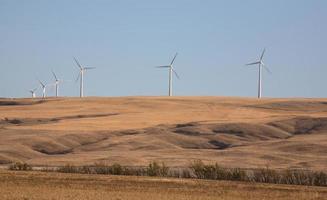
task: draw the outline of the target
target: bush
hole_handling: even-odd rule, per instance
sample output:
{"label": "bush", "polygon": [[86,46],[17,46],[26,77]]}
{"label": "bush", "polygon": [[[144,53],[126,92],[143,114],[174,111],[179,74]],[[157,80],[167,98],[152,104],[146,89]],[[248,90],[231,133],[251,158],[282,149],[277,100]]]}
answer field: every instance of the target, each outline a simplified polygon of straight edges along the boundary
{"label": "bush", "polygon": [[62,166],[57,168],[57,172],[66,173],[81,173],[81,169],[80,171],[79,167],[72,165],[68,164],[64,166]]}
{"label": "bush", "polygon": [[327,174],[326,174],[323,172],[302,171],[298,170],[287,170],[280,174],[282,174],[282,178],[280,182],[280,183],[285,184],[303,185],[322,186],[327,186]]}
{"label": "bush", "polygon": [[269,169],[268,165],[266,168],[259,169],[254,171],[253,174],[252,181],[256,182],[271,183],[279,183],[281,182],[281,178],[279,172],[278,174],[276,170]]}
{"label": "bush", "polygon": [[92,168],[91,166],[83,166],[78,168],[79,173],[88,174],[92,174],[93,173]]}
{"label": "bush", "polygon": [[228,177],[227,175],[228,178],[225,180],[241,181],[247,181],[248,179],[247,173],[243,170],[239,168],[235,168],[231,169],[228,173]]}
{"label": "bush", "polygon": [[198,160],[194,162],[193,162],[190,167],[191,170],[194,174],[196,178],[203,179],[222,180],[240,180],[246,176],[245,172],[237,168],[228,170],[218,165],[217,163],[213,165],[205,165],[202,161]]}
{"label": "bush", "polygon": [[190,167],[192,171],[196,177],[196,178],[203,179],[205,178],[204,173],[204,167],[205,167],[204,163],[200,160],[198,160],[194,161],[193,163],[191,163]]}
{"label": "bush", "polygon": [[95,163],[94,168],[94,173],[97,174],[110,174],[111,170],[110,172],[110,167],[107,165],[103,163]]}
{"label": "bush", "polygon": [[11,170],[24,171],[28,171],[32,170],[32,167],[26,163],[18,162],[14,162],[16,163],[12,163],[9,167],[8,169]]}
{"label": "bush", "polygon": [[110,174],[117,175],[123,175],[125,170],[124,170],[122,166],[118,164],[112,164],[114,165],[110,166]]}
{"label": "bush", "polygon": [[322,172],[315,172],[314,174],[313,172],[314,182],[313,180],[313,185],[318,186],[327,186],[327,174]]}
{"label": "bush", "polygon": [[[279,170],[269,169],[269,167],[253,170],[245,170],[238,168],[224,168],[217,164],[204,164],[200,159],[190,164],[189,168],[177,168],[171,170],[163,163],[159,164],[156,162],[152,162],[146,167],[124,167],[119,164],[107,165],[103,163],[97,163],[91,166],[81,166],[81,167],[70,165],[66,165],[55,170],[59,172],[69,173],[100,174],[123,175],[142,176],[156,176],[165,177],[190,178],[220,180],[243,181],[248,181],[266,183],[300,185],[323,186],[327,186],[327,174],[323,172],[314,172],[306,170]],[[14,163],[8,168],[12,170],[31,170],[32,168],[25,163]]]}
{"label": "bush", "polygon": [[185,178],[192,178],[191,171],[188,169],[183,169],[182,172],[181,176],[178,177]]}
{"label": "bush", "polygon": [[146,171],[148,176],[160,176],[164,177],[168,176],[169,170],[169,168],[163,163],[162,162],[161,166],[156,162],[151,162],[147,168]]}

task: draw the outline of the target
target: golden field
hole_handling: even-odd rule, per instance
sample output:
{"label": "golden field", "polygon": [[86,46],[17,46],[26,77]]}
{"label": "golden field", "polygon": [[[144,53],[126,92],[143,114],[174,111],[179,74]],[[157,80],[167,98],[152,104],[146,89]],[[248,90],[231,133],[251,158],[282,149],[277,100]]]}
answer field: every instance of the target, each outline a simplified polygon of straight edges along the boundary
{"label": "golden field", "polygon": [[253,168],[268,166],[275,169],[295,168],[327,171],[327,99],[263,99],[228,97],[117,97],[113,98],[99,97],[89,97],[84,99],[76,98],[14,99],[0,99],[0,163],[5,165],[12,161],[22,161],[37,166],[60,166],[68,163],[76,165],[92,164],[96,162],[113,163],[129,166],[143,166],[152,161],[164,162],[169,166],[187,166],[191,161],[199,159],[208,163],[218,163],[223,166],[230,167]]}
{"label": "golden field", "polygon": [[111,200],[148,200],[152,199],[173,200],[209,200],[213,199],[222,200],[240,200],[244,199],[259,200],[265,199],[284,200],[292,199],[301,200],[322,200],[327,198],[327,187],[321,187],[295,186],[234,182],[222,181],[213,181],[185,179],[140,177],[118,176],[94,175],[64,174],[58,173],[30,172],[9,172],[0,170],[0,196],[2,200],[34,200],[38,199],[77,200],[81,199],[98,200],[106,199]]}

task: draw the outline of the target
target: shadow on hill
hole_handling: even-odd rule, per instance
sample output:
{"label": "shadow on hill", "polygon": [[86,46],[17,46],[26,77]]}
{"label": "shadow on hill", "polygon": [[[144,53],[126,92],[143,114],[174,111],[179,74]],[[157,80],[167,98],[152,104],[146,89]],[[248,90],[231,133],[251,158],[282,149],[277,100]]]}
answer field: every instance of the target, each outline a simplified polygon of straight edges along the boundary
{"label": "shadow on hill", "polygon": [[261,104],[249,105],[243,107],[247,107],[254,108],[271,110],[280,111],[294,111],[315,112],[319,111],[319,112],[323,111],[327,111],[327,102],[321,101],[314,101],[310,102],[306,101],[286,101],[282,102],[277,102]]}
{"label": "shadow on hill", "polygon": [[52,118],[15,118],[13,119],[5,118],[2,120],[0,120],[0,125],[22,125],[26,126],[37,125],[43,124],[54,123],[64,120],[70,120],[79,119],[92,118],[105,117],[119,115],[119,113],[107,113],[103,114],[96,114],[80,115],[76,115],[60,117]]}
{"label": "shadow on hill", "polygon": [[0,106],[24,106],[31,105],[40,104],[46,102],[43,100],[32,101],[16,100],[0,100]]}
{"label": "shadow on hill", "polygon": [[[19,139],[15,139],[14,143],[24,146],[25,149],[16,154],[17,149],[8,147],[7,151],[0,151],[0,162],[7,162],[10,160],[18,160],[22,158],[36,158],[44,156],[55,159],[71,158],[75,156],[98,154],[105,154],[102,152],[120,152],[116,155],[124,155],[128,159],[135,161],[147,158],[152,158],[156,155],[166,159],[166,161],[173,160],[182,155],[184,159],[191,159],[186,156],[194,158],[209,158],[207,154],[211,152],[219,153],[219,155],[227,155],[235,150],[239,160],[241,155],[245,155],[241,148],[246,147],[256,148],[264,146],[271,149],[265,153],[263,152],[255,159],[270,160],[275,157],[274,162],[290,162],[287,159],[283,161],[279,155],[270,155],[272,151],[277,151],[280,153],[299,155],[308,154],[324,156],[327,151],[327,146],[323,143],[319,144],[314,141],[305,142],[305,139],[300,141],[292,141],[291,139],[299,135],[320,134],[319,137],[327,132],[327,118],[296,117],[289,119],[261,124],[247,123],[205,123],[195,122],[171,125],[165,124],[142,129],[115,131],[101,131],[89,133],[81,132],[67,132],[67,134],[54,132],[31,131],[28,133],[24,130],[4,130],[3,134],[10,134],[11,132],[19,135]],[[66,116],[55,120],[71,119],[93,117],[103,117],[115,115],[115,112],[110,114]]]}

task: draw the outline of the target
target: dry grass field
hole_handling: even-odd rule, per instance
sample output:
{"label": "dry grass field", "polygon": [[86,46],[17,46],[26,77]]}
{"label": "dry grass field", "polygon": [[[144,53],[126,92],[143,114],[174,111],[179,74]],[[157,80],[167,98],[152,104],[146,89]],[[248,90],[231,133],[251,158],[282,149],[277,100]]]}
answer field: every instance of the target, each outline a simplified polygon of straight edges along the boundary
{"label": "dry grass field", "polygon": [[300,168],[327,171],[327,99],[261,99],[226,97],[120,97],[112,98],[91,97],[87,98],[49,98],[45,100],[39,99],[0,99],[0,164],[7,164],[12,161],[23,161],[33,165],[59,166],[68,163],[76,165],[92,164],[96,162],[115,163],[131,166],[147,165],[151,161],[165,162],[169,166],[185,166],[194,160],[200,159],[205,162],[218,162],[221,166],[231,167],[254,168],[268,166],[272,168]]}
{"label": "dry grass field", "polygon": [[283,185],[261,184],[221,181],[213,181],[184,179],[162,178],[139,177],[117,176],[93,175],[68,174],[35,172],[9,172],[0,170],[0,200],[34,200],[39,199],[68,200],[77,200],[81,199],[88,200],[100,200],[104,199],[113,200],[148,200],[152,199],[175,200],[208,200],[213,199],[218,200],[239,200],[243,199],[260,200],[266,199],[283,200],[293,199],[300,200],[323,200],[327,198],[327,188],[323,187],[291,186]]}

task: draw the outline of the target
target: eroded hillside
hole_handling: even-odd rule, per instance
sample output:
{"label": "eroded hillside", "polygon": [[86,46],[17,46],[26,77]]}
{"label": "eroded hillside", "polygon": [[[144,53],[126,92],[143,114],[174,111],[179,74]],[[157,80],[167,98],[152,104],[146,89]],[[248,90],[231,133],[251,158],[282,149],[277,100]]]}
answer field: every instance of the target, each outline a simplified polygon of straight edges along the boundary
{"label": "eroded hillside", "polygon": [[65,98],[41,100],[23,99],[0,99],[0,163],[4,164],[19,160],[37,165],[90,164],[97,162],[119,163],[125,165],[145,165],[152,160],[162,161],[171,166],[184,166],[197,159],[207,162],[217,162],[225,166],[253,168],[267,166],[278,168],[303,168],[319,170],[327,170],[327,99],[264,99],[260,100],[244,98],[209,97],[122,97],[120,98]]}

